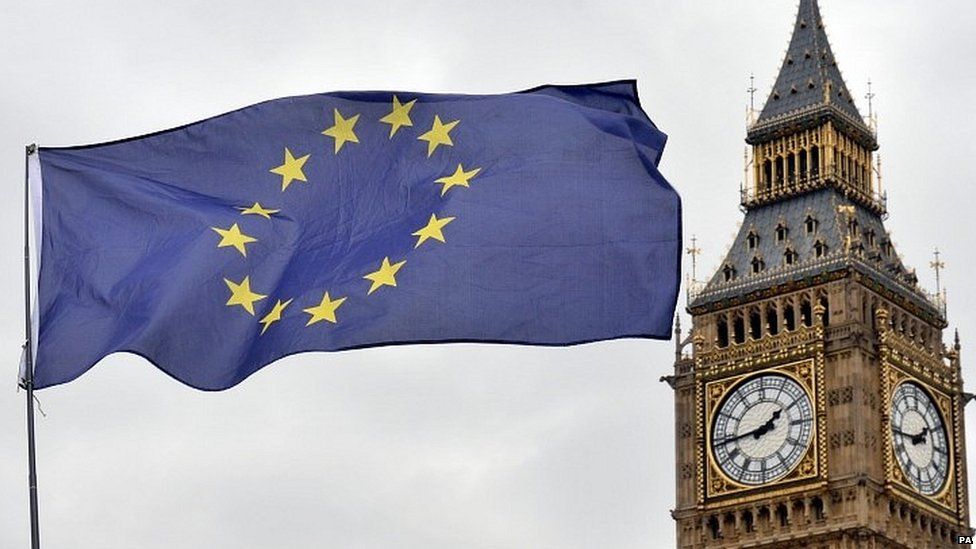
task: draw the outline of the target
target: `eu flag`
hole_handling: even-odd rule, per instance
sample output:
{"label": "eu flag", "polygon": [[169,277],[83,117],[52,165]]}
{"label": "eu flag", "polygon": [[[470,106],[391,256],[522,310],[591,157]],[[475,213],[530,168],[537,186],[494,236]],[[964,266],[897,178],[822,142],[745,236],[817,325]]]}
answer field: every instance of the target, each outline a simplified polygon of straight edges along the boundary
{"label": "eu flag", "polygon": [[37,280],[35,386],[40,388],[71,381],[110,353],[124,351],[141,355],[179,381],[206,391],[229,388],[278,358],[301,351],[328,351],[402,343],[463,341],[563,345],[622,337],[668,338],[679,284],[680,198],[656,169],[666,140],[640,108],[633,81],[584,86],[547,86],[520,93],[482,96],[376,92],[329,93],[269,101],[175,129],[121,141],[80,147],[42,148],[28,159],[40,247]]}

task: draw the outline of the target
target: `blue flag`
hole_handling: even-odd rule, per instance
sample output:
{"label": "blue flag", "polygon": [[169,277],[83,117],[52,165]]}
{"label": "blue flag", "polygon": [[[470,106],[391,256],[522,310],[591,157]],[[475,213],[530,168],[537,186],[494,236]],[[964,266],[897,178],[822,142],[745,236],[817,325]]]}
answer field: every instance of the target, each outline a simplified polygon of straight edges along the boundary
{"label": "blue flag", "polygon": [[203,390],[227,389],[278,358],[304,351],[328,351],[390,344],[458,341],[561,345],[624,337],[668,338],[680,279],[680,201],[657,168],[666,138],[640,109],[633,81],[586,86],[550,86],[513,94],[479,96],[375,92],[330,93],[268,101],[193,124],[137,138],[89,146],[41,149],[28,160],[40,246],[37,280],[35,386],[40,388],[71,381],[111,352],[138,353],[181,382]]}

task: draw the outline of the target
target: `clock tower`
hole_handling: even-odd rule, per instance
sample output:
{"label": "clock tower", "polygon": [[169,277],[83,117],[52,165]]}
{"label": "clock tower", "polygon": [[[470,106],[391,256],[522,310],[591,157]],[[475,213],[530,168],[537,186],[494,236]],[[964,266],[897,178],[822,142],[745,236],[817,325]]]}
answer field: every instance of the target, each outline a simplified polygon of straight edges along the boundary
{"label": "clock tower", "polygon": [[676,438],[676,522],[678,547],[937,547],[953,545],[957,535],[970,535],[959,339],[949,348],[942,343],[946,323],[944,299],[921,290],[914,272],[902,263],[883,224],[888,209],[873,160],[878,146],[872,123],[865,123],[848,90],[828,41],[816,0],[800,0],[792,37],[776,82],[758,117],[749,123],[746,140],[752,151],[749,178],[741,193],[744,221],[722,264],[707,283],[689,288],[690,334],[676,327],[675,375],[666,377],[675,392]]}

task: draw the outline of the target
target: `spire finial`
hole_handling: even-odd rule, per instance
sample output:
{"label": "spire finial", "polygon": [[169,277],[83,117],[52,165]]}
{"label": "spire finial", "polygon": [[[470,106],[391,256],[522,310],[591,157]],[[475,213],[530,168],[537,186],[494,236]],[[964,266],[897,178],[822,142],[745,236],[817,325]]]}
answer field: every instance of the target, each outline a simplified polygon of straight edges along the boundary
{"label": "spire finial", "polygon": [[694,234],[691,239],[691,247],[686,249],[686,253],[690,255],[692,259],[692,281],[697,281],[697,256],[701,253],[701,249],[697,247],[697,238]]}
{"label": "spire finial", "polygon": [[680,360],[681,356],[682,345],[681,338],[681,334],[680,313],[676,312],[675,315],[674,329],[675,347],[675,354],[676,360]]}
{"label": "spire finial", "polygon": [[750,80],[749,88],[746,89],[749,94],[750,98],[750,114],[755,110],[754,101],[755,92],[757,91],[754,84],[754,73],[750,73],[749,81]]}
{"label": "spire finial", "polygon": [[876,157],[876,166],[875,170],[877,177],[877,192],[880,197],[884,195],[882,184],[882,163],[881,154],[877,152]]}
{"label": "spire finial", "polygon": [[934,250],[934,260],[930,262],[930,267],[935,271],[936,283],[936,295],[940,297],[942,293],[940,276],[941,270],[945,268],[945,263],[939,259],[941,255],[937,247]]}
{"label": "spire finial", "polygon": [[867,87],[868,91],[865,97],[868,101],[869,113],[869,120],[873,120],[873,99],[875,95],[872,90],[872,82],[870,78],[869,78],[867,83]]}

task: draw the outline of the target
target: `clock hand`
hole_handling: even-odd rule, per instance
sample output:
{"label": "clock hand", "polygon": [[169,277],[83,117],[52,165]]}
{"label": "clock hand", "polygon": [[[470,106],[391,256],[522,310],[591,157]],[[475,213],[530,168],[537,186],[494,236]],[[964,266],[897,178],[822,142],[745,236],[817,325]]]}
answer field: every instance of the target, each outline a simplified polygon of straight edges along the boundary
{"label": "clock hand", "polygon": [[928,427],[924,427],[920,433],[914,434],[910,434],[900,430],[896,428],[892,428],[893,432],[897,434],[901,435],[910,439],[913,445],[925,443],[926,438],[928,431]]}
{"label": "clock hand", "polygon": [[753,436],[757,429],[750,431],[743,434],[738,435],[724,439],[717,443],[723,445],[751,436]]}
{"label": "clock hand", "polygon": [[913,445],[924,444],[926,441],[926,437],[928,432],[928,428],[926,425],[919,434],[911,437],[911,441]]}
{"label": "clock hand", "polygon": [[751,436],[757,439],[774,428],[773,422],[781,416],[782,410],[780,409],[773,412],[772,417],[765,423],[757,428],[745,433],[724,439],[716,444],[724,445]]}
{"label": "clock hand", "polygon": [[774,421],[780,417],[782,409],[777,409],[779,410],[774,411],[771,418],[764,424],[753,432],[753,437],[758,440],[761,436],[774,429]]}

